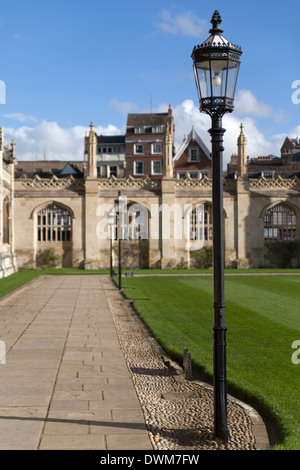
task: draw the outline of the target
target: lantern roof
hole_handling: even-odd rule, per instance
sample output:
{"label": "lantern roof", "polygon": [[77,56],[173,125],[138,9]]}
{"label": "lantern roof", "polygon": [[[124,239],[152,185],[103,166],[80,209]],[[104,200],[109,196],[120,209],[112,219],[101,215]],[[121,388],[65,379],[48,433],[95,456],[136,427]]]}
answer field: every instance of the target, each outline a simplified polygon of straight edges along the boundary
{"label": "lantern roof", "polygon": [[211,20],[213,27],[209,31],[211,34],[209,38],[200,45],[194,47],[193,53],[198,49],[215,47],[218,48],[218,47],[222,48],[224,47],[237,50],[237,51],[241,51],[241,47],[233,44],[226,39],[222,35],[223,31],[220,27],[222,20],[220,15],[218,11],[216,10]]}

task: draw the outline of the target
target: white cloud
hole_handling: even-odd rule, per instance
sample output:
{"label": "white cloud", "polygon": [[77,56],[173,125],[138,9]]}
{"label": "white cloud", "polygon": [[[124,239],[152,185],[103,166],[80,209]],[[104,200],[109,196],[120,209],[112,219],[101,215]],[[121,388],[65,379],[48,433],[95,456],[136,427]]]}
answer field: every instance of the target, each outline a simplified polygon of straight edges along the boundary
{"label": "white cloud", "polygon": [[[257,124],[253,118],[249,117],[244,117],[241,121],[236,115],[232,114],[233,115],[226,115],[223,120],[223,125],[226,130],[224,138],[225,148],[225,163],[229,163],[231,155],[237,153],[237,140],[240,133],[240,125],[243,124],[245,134],[247,138],[247,151],[250,158],[255,158],[259,156],[266,156],[271,154],[279,156],[280,154],[280,148],[283,142],[284,138],[276,138],[276,136],[265,136],[262,131],[258,128]],[[230,153],[226,150],[230,148]]]}
{"label": "white cloud", "polygon": [[[12,140],[16,141],[16,156],[18,161],[41,159],[45,157],[49,160],[75,160],[79,161],[83,160],[84,138],[86,132],[89,128],[82,126],[77,126],[67,129],[62,128],[55,122],[50,122],[44,121],[34,127],[24,126],[17,128],[5,128],[5,141],[8,142]],[[108,125],[107,127],[99,126],[95,128],[98,135],[113,135],[122,134],[123,131],[112,125]]]}
{"label": "white cloud", "polygon": [[164,32],[169,34],[178,35],[191,36],[199,38],[203,36],[207,32],[209,28],[209,24],[207,20],[203,20],[196,16],[192,11],[188,11],[178,15],[174,16],[167,10],[163,9],[159,15],[161,20],[157,25],[160,30]]}
{"label": "white cloud", "polygon": [[267,118],[271,118],[278,122],[284,121],[284,113],[280,111],[275,111],[268,105],[263,102],[258,100],[254,94],[250,90],[244,89],[238,91],[235,100],[235,111],[237,114],[248,115],[253,115],[259,117]]}
{"label": "white cloud", "polygon": [[38,121],[35,117],[21,113],[11,113],[9,114],[4,114],[3,117],[25,123],[26,122],[38,122]]}
{"label": "white cloud", "polygon": [[109,106],[112,108],[113,108],[123,115],[126,115],[131,112],[137,109],[137,105],[133,103],[129,102],[122,102],[116,99],[114,99],[109,102]]}
{"label": "white cloud", "polygon": [[[244,132],[247,138],[247,145],[248,155],[252,158],[263,155],[272,155],[280,156],[280,149],[287,134],[282,134],[267,136],[260,130],[254,118],[246,115],[241,118],[235,111],[234,113],[225,115],[223,119],[223,126],[226,130],[224,137],[224,167],[225,169],[230,160],[232,154],[237,154],[237,141],[240,131],[240,126],[242,122],[244,127]],[[211,147],[211,138],[208,132],[211,126],[211,122],[210,117],[203,113],[200,113],[198,108],[192,100],[185,100],[184,102],[174,107],[173,112],[175,124],[175,146],[177,150],[181,144],[185,134],[189,133],[193,126],[204,142],[210,151]],[[288,135],[300,135],[300,125]],[[167,105],[163,105],[158,112],[162,112],[162,108],[167,109]]]}
{"label": "white cloud", "polygon": [[[89,127],[75,126],[67,129],[61,128],[57,122],[43,121],[35,126],[24,125],[16,128],[5,128],[5,139],[7,143],[13,139],[16,143],[16,155],[18,160],[27,160],[42,159],[45,155],[48,160],[83,160],[84,136]],[[226,130],[224,137],[224,169],[230,160],[232,154],[237,153],[237,141],[240,131],[240,124],[243,123],[248,145],[248,155],[252,158],[262,155],[280,155],[280,149],[287,134],[283,134],[266,135],[261,131],[257,119],[262,116],[254,112],[259,102],[251,92],[239,96],[240,104],[242,97],[248,104],[248,108],[244,107],[244,113],[235,112],[224,116],[223,125]],[[211,126],[210,116],[199,112],[199,107],[191,99],[187,99],[173,107],[173,111],[175,126],[175,148],[178,149],[182,142],[185,134],[189,133],[193,126],[208,148],[211,149],[211,138],[208,132]],[[97,135],[121,135],[125,133],[126,118],[124,118],[124,128],[119,128],[111,124],[107,126],[96,126]],[[167,112],[169,104],[162,103],[152,111],[154,112]],[[300,136],[300,126],[296,126],[288,135],[292,137]],[[260,107],[261,111],[267,113],[268,108]]]}
{"label": "white cloud", "polygon": [[300,137],[300,125],[297,126],[293,129],[291,131],[289,135],[289,137],[293,138]]}

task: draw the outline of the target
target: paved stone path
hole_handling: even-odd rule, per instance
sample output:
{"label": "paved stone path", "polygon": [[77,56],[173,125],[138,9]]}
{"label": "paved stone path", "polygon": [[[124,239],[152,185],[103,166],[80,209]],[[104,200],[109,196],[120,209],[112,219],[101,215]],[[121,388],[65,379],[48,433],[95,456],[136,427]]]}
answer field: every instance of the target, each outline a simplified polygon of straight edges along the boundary
{"label": "paved stone path", "polygon": [[4,342],[6,349],[5,364],[0,364],[0,450],[68,449],[87,450],[152,450],[140,404],[118,340],[117,333],[110,312],[100,276],[77,275],[73,276],[43,276],[16,292],[4,298],[0,303],[0,340]]}

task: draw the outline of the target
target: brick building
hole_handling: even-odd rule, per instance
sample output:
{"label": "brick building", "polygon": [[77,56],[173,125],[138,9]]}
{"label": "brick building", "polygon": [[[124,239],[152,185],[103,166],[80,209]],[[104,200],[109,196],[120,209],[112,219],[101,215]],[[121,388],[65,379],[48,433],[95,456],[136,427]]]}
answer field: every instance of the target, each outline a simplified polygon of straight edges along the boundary
{"label": "brick building", "polygon": [[189,178],[194,179],[200,179],[204,177],[211,177],[211,155],[203,141],[194,129],[194,127],[189,134],[184,137],[183,142],[173,158],[174,177],[181,179]]}
{"label": "brick building", "polygon": [[134,177],[139,177],[148,176],[154,179],[161,179],[168,169],[172,172],[172,164],[174,140],[174,125],[171,105],[167,113],[133,114],[128,115],[125,140],[126,144],[126,176],[132,175]]}

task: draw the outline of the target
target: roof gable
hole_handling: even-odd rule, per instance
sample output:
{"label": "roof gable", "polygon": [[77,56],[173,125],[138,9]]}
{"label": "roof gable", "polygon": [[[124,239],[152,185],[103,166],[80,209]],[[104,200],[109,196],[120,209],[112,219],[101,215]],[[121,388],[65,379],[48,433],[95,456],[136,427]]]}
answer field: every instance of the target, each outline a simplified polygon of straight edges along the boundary
{"label": "roof gable", "polygon": [[60,174],[61,176],[66,175],[74,175],[78,174],[78,172],[73,166],[68,163],[67,163],[64,168],[60,171]]}
{"label": "roof gable", "polygon": [[173,161],[177,161],[180,158],[187,148],[192,141],[196,141],[199,146],[209,160],[211,160],[211,156],[210,152],[201,138],[198,134],[193,127],[191,131],[185,139],[178,150],[175,154],[173,160]]}

